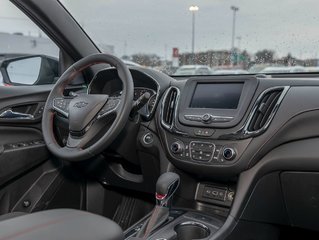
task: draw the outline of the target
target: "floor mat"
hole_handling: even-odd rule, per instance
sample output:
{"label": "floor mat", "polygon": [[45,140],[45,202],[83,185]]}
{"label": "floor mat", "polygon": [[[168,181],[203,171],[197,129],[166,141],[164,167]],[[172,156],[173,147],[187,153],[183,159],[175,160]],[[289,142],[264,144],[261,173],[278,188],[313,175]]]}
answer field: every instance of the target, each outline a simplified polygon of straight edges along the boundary
{"label": "floor mat", "polygon": [[113,217],[113,220],[121,226],[123,230],[127,229],[140,219],[150,212],[153,209],[153,205],[145,201],[133,197],[123,196],[121,202],[118,206]]}

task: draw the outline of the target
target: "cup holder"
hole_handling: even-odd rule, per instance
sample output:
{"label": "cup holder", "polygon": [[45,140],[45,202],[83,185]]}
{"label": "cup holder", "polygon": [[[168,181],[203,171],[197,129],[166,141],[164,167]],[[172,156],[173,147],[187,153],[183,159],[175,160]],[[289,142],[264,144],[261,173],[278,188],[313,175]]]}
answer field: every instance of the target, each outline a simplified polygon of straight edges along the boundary
{"label": "cup holder", "polygon": [[210,234],[210,232],[209,228],[205,225],[201,223],[197,222],[190,221],[188,222],[184,222],[180,224],[177,225],[174,229],[177,234],[175,240],[192,240],[203,239],[207,238]]}

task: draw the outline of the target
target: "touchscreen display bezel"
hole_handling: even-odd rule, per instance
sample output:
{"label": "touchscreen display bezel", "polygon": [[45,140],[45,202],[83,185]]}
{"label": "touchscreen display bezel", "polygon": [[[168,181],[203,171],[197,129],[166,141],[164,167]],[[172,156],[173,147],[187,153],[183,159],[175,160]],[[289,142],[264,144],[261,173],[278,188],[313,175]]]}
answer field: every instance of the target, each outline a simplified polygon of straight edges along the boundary
{"label": "touchscreen display bezel", "polygon": [[197,83],[194,90],[191,101],[190,100],[189,108],[196,108],[203,109],[201,108],[224,109],[231,109],[233,110],[238,108],[239,103],[243,88],[245,82],[215,83]]}
{"label": "touchscreen display bezel", "polygon": [[[178,105],[178,119],[180,123],[191,126],[206,127],[230,127],[234,126],[240,122],[244,115],[253,97],[258,85],[258,79],[254,76],[208,76],[206,77],[201,77],[199,78],[195,77],[188,79],[186,83],[182,89],[180,99]],[[243,84],[243,86],[237,109],[204,108],[191,108],[190,105],[197,84],[201,84],[202,83],[212,84],[219,83],[223,83],[227,84],[234,83],[238,83]],[[205,114],[210,114],[214,116],[219,116],[230,117],[233,119],[228,122],[212,122],[208,124],[207,123],[192,121],[185,118],[185,115],[203,115]]]}

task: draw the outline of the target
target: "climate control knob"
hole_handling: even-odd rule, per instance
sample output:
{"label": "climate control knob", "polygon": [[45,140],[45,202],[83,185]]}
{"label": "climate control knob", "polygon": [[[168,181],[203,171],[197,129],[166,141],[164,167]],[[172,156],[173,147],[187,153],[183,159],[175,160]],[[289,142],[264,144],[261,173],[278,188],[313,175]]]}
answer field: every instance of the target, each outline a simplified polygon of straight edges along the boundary
{"label": "climate control knob", "polygon": [[177,154],[182,153],[183,151],[183,146],[182,144],[178,142],[173,142],[175,143],[172,143],[170,148],[171,148],[172,153]]}
{"label": "climate control knob", "polygon": [[232,148],[226,147],[225,149],[224,147],[223,154],[224,159],[229,161],[234,159],[236,157],[236,153],[234,149]]}

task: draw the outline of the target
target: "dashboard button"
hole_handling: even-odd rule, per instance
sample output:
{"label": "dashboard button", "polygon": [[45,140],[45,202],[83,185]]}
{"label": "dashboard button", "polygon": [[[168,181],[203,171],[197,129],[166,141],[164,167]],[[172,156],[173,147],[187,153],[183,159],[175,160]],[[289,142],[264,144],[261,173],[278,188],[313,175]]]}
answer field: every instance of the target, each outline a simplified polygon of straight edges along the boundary
{"label": "dashboard button", "polygon": [[202,120],[202,116],[198,115],[184,115],[184,118],[187,120],[192,121],[196,121],[201,122]]}
{"label": "dashboard button", "polygon": [[209,137],[213,135],[214,131],[213,129],[194,129],[194,134],[197,136],[202,136]]}
{"label": "dashboard button", "polygon": [[143,142],[146,144],[151,144],[153,142],[154,138],[152,133],[146,133],[143,138]]}
{"label": "dashboard button", "polygon": [[216,200],[225,201],[226,196],[227,192],[227,190],[213,187],[205,187],[203,193],[202,197],[210,198]]}
{"label": "dashboard button", "polygon": [[211,158],[212,156],[212,152],[205,152],[202,154],[206,157]]}
{"label": "dashboard button", "polygon": [[234,118],[232,117],[214,117],[212,121],[216,123],[228,122],[232,120]]}
{"label": "dashboard button", "polygon": [[198,136],[202,136],[203,132],[203,130],[201,129],[194,129],[194,134]]}
{"label": "dashboard button", "polygon": [[203,136],[207,136],[208,137],[213,135],[214,131],[215,130],[209,129],[204,129]]}
{"label": "dashboard button", "polygon": [[191,157],[193,160],[202,161],[207,161],[207,162],[212,160],[214,154],[215,146],[213,143],[203,142],[191,142],[190,145],[190,149]]}

